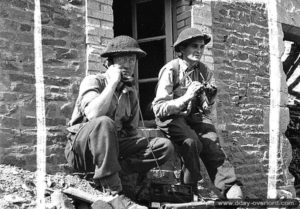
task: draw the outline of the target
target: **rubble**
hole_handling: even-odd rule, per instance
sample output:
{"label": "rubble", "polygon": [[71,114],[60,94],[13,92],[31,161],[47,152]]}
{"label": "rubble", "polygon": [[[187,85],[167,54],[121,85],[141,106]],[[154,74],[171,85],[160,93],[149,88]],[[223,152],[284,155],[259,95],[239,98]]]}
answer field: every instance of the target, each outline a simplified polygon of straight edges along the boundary
{"label": "rubble", "polygon": [[[8,165],[4,165],[0,164],[0,209],[36,209],[36,173],[21,169],[17,167]],[[60,173],[53,175],[46,175],[46,182],[47,190],[45,195],[46,209],[53,209],[57,208],[64,209],[69,209],[80,208],[77,206],[80,205],[85,205],[80,202],[75,203],[74,199],[68,197],[62,192],[68,188],[75,188],[80,191],[84,192],[92,196],[100,197],[104,195],[103,193],[93,188],[91,184],[87,180],[83,179],[76,175],[71,175]],[[79,207],[82,208],[84,208],[84,206]]]}

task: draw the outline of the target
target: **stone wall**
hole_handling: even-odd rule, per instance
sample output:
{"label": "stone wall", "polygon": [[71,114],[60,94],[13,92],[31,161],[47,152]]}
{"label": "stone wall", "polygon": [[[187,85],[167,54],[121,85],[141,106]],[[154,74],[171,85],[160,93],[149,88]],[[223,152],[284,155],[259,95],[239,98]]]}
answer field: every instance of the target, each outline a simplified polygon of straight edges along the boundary
{"label": "stone wall", "polygon": [[[11,164],[30,170],[35,170],[36,164],[36,118],[34,61],[33,28],[34,0],[1,0],[0,5],[0,108],[0,163]],[[85,37],[84,4],[72,5],[66,0],[41,0],[42,22],[42,34],[44,73],[46,118],[47,132],[47,168],[50,173],[63,169],[66,162],[63,153],[66,140],[64,130],[72,111],[74,100],[77,94],[80,81],[85,74]]]}

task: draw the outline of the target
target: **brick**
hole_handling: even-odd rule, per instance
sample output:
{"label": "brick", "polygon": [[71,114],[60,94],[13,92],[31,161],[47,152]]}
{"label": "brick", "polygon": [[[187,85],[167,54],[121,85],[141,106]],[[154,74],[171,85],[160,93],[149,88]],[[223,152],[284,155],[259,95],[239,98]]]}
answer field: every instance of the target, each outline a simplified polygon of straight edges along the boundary
{"label": "brick", "polygon": [[21,9],[27,9],[28,7],[27,2],[24,0],[13,0],[11,3],[13,6]]}
{"label": "brick", "polygon": [[99,35],[102,36],[106,37],[107,38],[113,38],[114,37],[114,33],[113,29],[103,29],[99,30]]}
{"label": "brick", "polygon": [[177,21],[185,20],[186,19],[190,17],[191,17],[191,12],[189,11],[187,12],[185,12],[179,15],[177,15]]}
{"label": "brick", "polygon": [[113,0],[93,0],[95,1],[109,5],[112,5],[113,4]]}
{"label": "brick", "polygon": [[36,117],[32,116],[26,116],[28,115],[24,116],[21,118],[21,124],[26,127],[35,127],[36,125],[36,119],[37,121]]}
{"label": "brick", "polygon": [[27,33],[18,33],[17,41],[21,43],[33,43],[34,39],[33,34]]}
{"label": "brick", "polygon": [[177,8],[183,6],[188,6],[191,4],[189,2],[184,0],[180,0],[179,2],[178,0],[176,4]]}
{"label": "brick", "polygon": [[48,14],[46,13],[42,13],[41,16],[41,21],[42,25],[46,25],[51,22],[52,17]]}
{"label": "brick", "polygon": [[88,56],[88,60],[95,62],[97,62],[101,63],[101,57],[100,56],[96,54],[90,53]]}
{"label": "brick", "polygon": [[219,57],[224,57],[225,55],[225,51],[223,50],[214,49],[213,51],[213,55]]}
{"label": "brick", "polygon": [[11,83],[11,91],[13,91],[25,93],[31,93],[35,92],[35,88],[34,85],[24,83],[14,82],[15,83]]}
{"label": "brick", "polygon": [[18,81],[26,83],[33,84],[35,83],[35,79],[34,76],[30,75],[22,74],[9,74],[9,77],[10,81]]}
{"label": "brick", "polygon": [[[65,126],[67,125],[66,120],[65,118],[47,118],[46,123],[47,126],[58,126],[60,125]],[[61,98],[57,98],[53,99],[56,101],[60,100],[58,101],[62,101]]]}
{"label": "brick", "polygon": [[71,48],[75,48],[80,49],[81,47],[82,51],[84,51],[84,49],[85,43],[81,43],[84,41],[80,42],[77,42],[71,41],[70,46]]}
{"label": "brick", "polygon": [[48,65],[57,66],[65,66],[65,63],[63,61],[56,59],[48,58],[44,58],[44,64]]}
{"label": "brick", "polygon": [[186,5],[184,6],[178,7],[176,10],[177,15],[183,13],[183,12],[191,10],[191,6],[187,5],[189,6]]}
{"label": "brick", "polygon": [[45,96],[45,100],[48,101],[68,101],[68,100],[67,96],[57,93],[49,93],[51,94],[46,94]]}
{"label": "brick", "polygon": [[112,6],[104,5],[102,4],[100,8],[101,8],[101,11],[107,14],[113,14],[113,11]]}
{"label": "brick", "polygon": [[19,126],[19,120],[15,118],[6,116],[0,116],[1,126],[1,127],[14,128],[18,128]]}
{"label": "brick", "polygon": [[106,70],[106,69],[102,64],[102,63],[97,62],[89,61],[88,66],[88,71],[92,71],[100,73],[98,72],[105,72]]}
{"label": "brick", "polygon": [[100,40],[100,36],[96,36],[90,35],[87,37],[87,39],[86,43],[88,44],[92,44],[99,45],[101,43]]}
{"label": "brick", "polygon": [[53,28],[46,28],[45,26],[43,27],[42,28],[42,37],[54,37],[55,36]]}
{"label": "brick", "polygon": [[0,114],[4,114],[8,112],[8,108],[6,104],[0,103]]}
{"label": "brick", "polygon": [[66,41],[64,40],[49,39],[43,39],[42,42],[43,45],[49,45],[60,46],[64,46],[66,45]]}
{"label": "brick", "polygon": [[217,11],[224,16],[227,16],[229,11],[230,10],[220,9],[222,10]]}
{"label": "brick", "polygon": [[204,62],[207,63],[213,63],[214,61],[212,56],[204,56],[203,59],[204,57]]}
{"label": "brick", "polygon": [[237,57],[241,60],[247,60],[248,58],[248,54],[246,53],[239,52]]}
{"label": "brick", "polygon": [[10,8],[11,9],[7,9],[9,10],[10,18],[13,20],[20,22],[33,22],[34,18],[33,20],[33,14],[32,12],[28,12],[23,10],[21,10]]}
{"label": "brick", "polygon": [[20,67],[18,63],[13,61],[8,61],[6,62],[1,64],[1,67],[4,69],[2,70],[15,71],[20,71]]}
{"label": "brick", "polygon": [[81,25],[72,25],[72,27],[71,27],[73,32],[78,33],[78,35],[80,35],[84,37],[85,27],[84,27]]}
{"label": "brick", "polygon": [[78,54],[77,50],[66,50],[68,51],[58,53],[56,54],[56,58],[59,59],[74,59],[78,58]]}
{"label": "brick", "polygon": [[58,103],[56,102],[49,102],[46,107],[45,113],[46,115],[46,117],[50,117],[50,116],[54,117],[58,115],[58,108],[59,110]]}
{"label": "brick", "polygon": [[99,10],[101,9],[100,4],[101,6],[100,2],[99,2],[92,0],[90,1],[88,1],[87,4],[88,9],[92,9]]}
{"label": "brick", "polygon": [[55,32],[55,37],[58,38],[64,38],[69,36],[69,31],[57,30]]}
{"label": "brick", "polygon": [[68,19],[64,17],[63,18],[61,17],[55,17],[54,20],[54,24],[65,28],[69,28],[70,26],[70,22],[72,22]]}
{"label": "brick", "polygon": [[33,57],[34,51],[33,45],[29,43],[15,43],[12,48],[12,49],[14,52],[15,53],[19,53],[23,55],[19,56],[18,55],[18,60],[15,60],[19,62],[19,65],[23,64],[22,63],[21,59],[25,57],[30,58],[28,57]]}
{"label": "brick", "polygon": [[0,39],[0,48],[6,48],[7,49],[9,47],[10,43],[9,41],[2,39]]}
{"label": "brick", "polygon": [[71,82],[70,79],[66,78],[57,78],[45,76],[45,84],[49,85],[62,86],[66,86],[70,85]]}
{"label": "brick", "polygon": [[[93,25],[98,26],[100,27],[102,21],[98,19],[90,17],[88,17],[87,25],[89,26],[90,25],[95,26]],[[114,24],[113,23],[108,21],[108,23]],[[106,20],[105,22],[107,22]]]}
{"label": "brick", "polygon": [[185,26],[185,21],[183,20],[178,22],[177,23],[177,28],[181,28]]}
{"label": "brick", "polygon": [[14,32],[18,30],[20,24],[17,22],[12,20],[6,19],[4,19],[0,21],[1,28],[0,30],[5,31],[12,31]]}
{"label": "brick", "polygon": [[13,41],[14,40],[16,39],[16,34],[12,32],[4,31],[2,32],[0,32],[0,38],[2,38]]}
{"label": "brick", "polygon": [[85,41],[85,37],[80,34],[80,33],[75,32],[70,34],[70,39],[77,42],[81,42],[84,43]]}
{"label": "brick", "polygon": [[25,31],[26,32],[31,31],[31,26],[27,24],[21,24],[20,29],[21,31]]}
{"label": "brick", "polygon": [[0,7],[0,17],[4,18],[8,18],[10,15],[9,16],[9,11],[8,10],[3,8],[2,10],[2,7]]}
{"label": "brick", "polygon": [[16,101],[18,97],[18,94],[14,92],[0,92],[0,101],[9,102]]}
{"label": "brick", "polygon": [[111,15],[104,13],[100,11],[95,10],[91,10],[89,11],[88,12],[88,17],[90,17],[102,20],[111,21],[112,23],[113,19],[113,15]]}
{"label": "brick", "polygon": [[63,116],[67,118],[71,118],[72,112],[73,112],[74,104],[73,102],[69,102],[61,106],[60,111],[60,112]]}
{"label": "brick", "polygon": [[190,26],[191,24],[191,17],[188,18],[183,21],[185,21],[185,25]]}

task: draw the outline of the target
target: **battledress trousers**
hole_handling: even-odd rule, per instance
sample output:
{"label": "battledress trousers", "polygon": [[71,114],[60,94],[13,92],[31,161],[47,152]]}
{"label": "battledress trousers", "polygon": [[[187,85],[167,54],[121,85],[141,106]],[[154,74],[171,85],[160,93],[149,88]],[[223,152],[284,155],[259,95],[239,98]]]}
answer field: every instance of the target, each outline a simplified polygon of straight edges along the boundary
{"label": "battledress trousers", "polygon": [[176,146],[182,158],[184,167],[183,172],[183,183],[196,187],[198,181],[202,179],[200,171],[200,165],[202,160],[215,187],[217,187],[224,195],[233,184],[241,184],[237,180],[233,166],[229,162],[226,158],[225,154],[220,145],[215,128],[210,118],[206,112],[201,112],[195,99],[186,104],[181,102],[180,98],[186,91],[189,84],[194,81],[205,82],[213,85],[212,80],[212,72],[201,62],[193,69],[182,59],[178,58],[167,63],[161,70],[159,75],[159,79],[156,96],[152,103],[157,125],[164,133]]}
{"label": "battledress trousers", "polygon": [[[102,116],[89,121],[84,118],[83,113],[84,107],[94,98],[85,98],[87,91],[95,91],[100,94],[105,87],[105,75],[97,75],[95,76],[89,76],[84,79],[81,85],[78,99],[72,116],[71,125],[68,129],[70,133],[65,152],[66,157],[69,163],[75,170],[83,172],[94,172],[93,178],[103,180],[110,176],[115,175],[122,169],[127,173],[136,172],[141,173],[146,172],[152,168],[162,164],[167,161],[172,154],[174,150],[172,143],[167,138],[146,138],[138,135],[137,130],[139,116],[136,92],[134,88],[125,88],[119,96],[114,95],[109,110],[106,116]],[[109,182],[110,186],[114,187],[114,182]]]}

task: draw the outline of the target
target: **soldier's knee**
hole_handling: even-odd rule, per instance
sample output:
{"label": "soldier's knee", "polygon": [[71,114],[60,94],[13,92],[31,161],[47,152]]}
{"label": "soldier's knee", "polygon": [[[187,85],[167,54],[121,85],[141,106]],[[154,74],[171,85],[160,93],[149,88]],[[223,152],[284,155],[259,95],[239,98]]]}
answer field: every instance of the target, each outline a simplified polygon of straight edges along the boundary
{"label": "soldier's knee", "polygon": [[168,159],[170,157],[174,154],[175,150],[173,143],[168,139],[164,138],[164,144],[166,151],[166,155]]}
{"label": "soldier's knee", "polygon": [[102,116],[95,118],[94,121],[95,124],[103,126],[114,127],[115,125],[115,123],[110,117],[106,116]]}
{"label": "soldier's knee", "polygon": [[190,149],[196,149],[200,154],[201,150],[202,152],[203,146],[199,139],[191,138],[187,138],[185,139],[183,144],[186,146]]}

